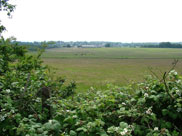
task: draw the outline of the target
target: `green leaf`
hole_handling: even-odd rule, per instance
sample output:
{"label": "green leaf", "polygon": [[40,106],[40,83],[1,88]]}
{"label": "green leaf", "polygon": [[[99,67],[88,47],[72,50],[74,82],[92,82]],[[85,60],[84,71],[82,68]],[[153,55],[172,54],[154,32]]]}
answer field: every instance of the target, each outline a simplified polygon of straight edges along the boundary
{"label": "green leaf", "polygon": [[166,122],[165,124],[166,128],[171,128],[172,126],[173,125],[169,122]]}
{"label": "green leaf", "polygon": [[82,131],[87,132],[87,129],[83,127],[76,129],[76,131]]}
{"label": "green leaf", "polygon": [[156,116],[157,115],[153,114],[152,113],[151,118],[154,122],[155,121],[157,120]]}
{"label": "green leaf", "polygon": [[120,122],[120,126],[121,128],[125,128],[128,127],[128,124],[124,122]]}
{"label": "green leaf", "polygon": [[163,109],[162,111],[162,115],[165,116],[167,115],[169,111],[167,109]]}
{"label": "green leaf", "polygon": [[116,127],[112,126],[108,128],[107,131],[109,133],[114,133],[115,129],[115,128]]}
{"label": "green leaf", "polygon": [[173,119],[176,119],[177,118],[177,114],[172,112],[169,112],[169,116]]}
{"label": "green leaf", "polygon": [[108,136],[106,133],[104,134],[100,134],[100,136]]}
{"label": "green leaf", "polygon": [[71,130],[70,132],[70,136],[76,136],[77,134],[75,131]]}

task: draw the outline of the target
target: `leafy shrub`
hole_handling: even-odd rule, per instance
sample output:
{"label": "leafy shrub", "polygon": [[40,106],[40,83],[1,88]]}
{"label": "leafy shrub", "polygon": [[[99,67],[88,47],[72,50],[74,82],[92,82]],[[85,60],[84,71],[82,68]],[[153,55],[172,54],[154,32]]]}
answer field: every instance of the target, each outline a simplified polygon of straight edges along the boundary
{"label": "leafy shrub", "polygon": [[[135,88],[132,88],[132,85],[125,87],[110,86],[110,89],[103,91],[98,91],[91,88],[89,92],[85,94],[79,94],[75,96],[73,100],[58,100],[58,105],[60,105],[54,115],[55,119],[59,121],[61,125],[61,130],[67,135],[76,135],[91,135],[89,136],[99,135],[103,136],[112,135],[118,136],[119,135],[137,135],[142,136],[149,135],[172,135],[176,136],[181,135],[182,109],[182,80],[181,82],[182,76],[178,75],[176,71],[172,70],[166,78],[167,82],[165,84],[163,81],[150,76],[146,80],[145,82],[135,85]],[[132,92],[130,91],[133,90],[133,94],[129,94],[128,91]],[[166,84],[169,90],[166,90]]]}
{"label": "leafy shrub", "polygon": [[[41,52],[36,56],[27,55],[24,47],[10,44],[10,40],[1,39],[0,44],[0,111],[0,135],[41,136],[50,136],[48,135],[59,136],[112,136],[146,136],[160,136],[164,135],[171,136],[178,136],[182,135],[182,128],[181,124],[182,120],[182,77],[174,70],[171,71],[161,80],[149,75],[143,83],[131,85],[123,87],[108,85],[108,89],[102,91],[96,90],[91,87],[89,91],[85,93],[81,93],[73,94],[76,86],[74,82],[73,82],[66,86],[64,84],[64,79],[60,78],[56,80],[52,80],[49,76],[48,72],[49,72],[48,68],[42,65],[42,61],[40,59]],[[45,99],[41,90],[47,90],[48,93]]]}
{"label": "leafy shrub", "polygon": [[[0,116],[0,135],[19,135],[22,129],[23,128],[19,129],[20,125],[24,124],[26,122],[20,122],[23,120],[27,120],[29,116],[31,116],[31,120],[27,121],[25,125],[32,125],[32,117],[34,117],[34,123],[39,123],[43,124],[47,122],[52,117],[49,117],[48,113],[50,109],[47,108],[50,104],[48,99],[52,97],[60,91],[60,95],[56,95],[58,99],[64,98],[68,97],[73,94],[76,86],[73,82],[71,85],[65,86],[64,84],[57,81],[53,81],[48,75],[49,71],[47,67],[42,65],[40,58],[42,51],[41,51],[35,56],[33,56],[26,54],[26,49],[22,46],[18,46],[15,42],[15,44],[10,43],[12,39],[6,39],[6,40],[2,38],[0,41],[0,111],[1,109]],[[47,99],[42,98],[43,91],[42,93],[42,88],[46,88],[52,92]],[[26,131],[22,131],[22,134],[25,134]]]}

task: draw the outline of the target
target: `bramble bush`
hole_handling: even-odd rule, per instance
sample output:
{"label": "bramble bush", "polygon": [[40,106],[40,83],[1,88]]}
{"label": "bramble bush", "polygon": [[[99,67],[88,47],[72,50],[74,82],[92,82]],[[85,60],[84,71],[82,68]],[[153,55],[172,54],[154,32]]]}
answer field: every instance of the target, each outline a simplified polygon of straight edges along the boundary
{"label": "bramble bush", "polygon": [[[8,135],[29,136],[112,136],[178,136],[182,135],[182,124],[182,77],[174,70],[172,70],[164,76],[165,77],[161,80],[149,75],[144,82],[121,87],[108,84],[108,89],[100,91],[95,89],[92,86],[86,93],[74,93],[76,85],[73,81],[69,85],[64,85],[65,80],[61,78],[54,80],[49,76],[49,71],[48,67],[44,66],[40,58],[42,51],[38,52],[37,56],[28,55],[25,48],[12,43],[10,38],[6,40],[2,38],[0,41],[0,134],[4,136]],[[43,92],[48,89],[48,98]]]}
{"label": "bramble bush", "polygon": [[[74,82],[66,86],[60,80],[54,81],[48,76],[49,69],[45,66],[42,65],[40,58],[42,51],[39,51],[37,55],[35,56],[30,55],[26,54],[26,50],[24,46],[19,46],[15,43],[13,45],[11,41],[14,40],[10,38],[6,40],[2,38],[0,41],[0,112],[0,135],[23,135],[30,132],[24,131],[29,128],[27,125],[31,125],[30,130],[32,129],[33,124],[40,123],[45,124],[51,116],[48,113],[50,109],[47,108],[49,104],[47,99],[43,98],[48,94],[47,98],[54,97],[55,94],[59,99],[65,98],[73,94],[76,86]],[[49,92],[42,92],[46,89],[41,89],[46,87]],[[52,92],[52,94],[49,93]]]}
{"label": "bramble bush", "polygon": [[181,135],[182,125],[181,127],[182,117],[182,99],[181,94],[182,80],[181,82],[182,77],[178,75],[176,71],[171,70],[167,77],[167,85],[169,89],[167,93],[164,83],[158,79],[151,76],[148,76],[145,82],[135,85],[130,85],[126,87],[119,87],[110,85],[109,89],[104,91],[98,91],[91,88],[88,93],[84,94],[79,94],[75,96],[73,100],[58,100],[59,106],[60,106],[55,113],[55,119],[59,121],[61,125],[62,132],[66,135],[79,135],[81,136],[88,135],[92,136],[97,135],[105,136],[109,135],[120,136],[125,135],[154,136],[166,135],[171,136],[177,136]]}

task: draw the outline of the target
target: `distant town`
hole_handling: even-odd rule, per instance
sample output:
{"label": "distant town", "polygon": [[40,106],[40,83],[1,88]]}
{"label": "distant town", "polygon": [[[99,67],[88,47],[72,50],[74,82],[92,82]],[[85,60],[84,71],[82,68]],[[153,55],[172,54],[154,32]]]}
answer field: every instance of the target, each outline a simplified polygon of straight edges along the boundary
{"label": "distant town", "polygon": [[77,42],[71,41],[67,42],[63,41],[52,41],[36,42],[38,41],[33,42],[29,42],[15,41],[18,45],[23,45],[28,47],[30,51],[31,50],[36,50],[38,48],[42,48],[43,46],[48,49],[51,48],[98,48],[107,47],[105,48],[112,47],[131,47],[135,48],[139,47],[146,48],[182,48],[182,42],[159,42],[149,42],[133,43],[134,42],[130,43],[114,42],[97,41],[93,41],[89,42],[85,41],[75,41]]}

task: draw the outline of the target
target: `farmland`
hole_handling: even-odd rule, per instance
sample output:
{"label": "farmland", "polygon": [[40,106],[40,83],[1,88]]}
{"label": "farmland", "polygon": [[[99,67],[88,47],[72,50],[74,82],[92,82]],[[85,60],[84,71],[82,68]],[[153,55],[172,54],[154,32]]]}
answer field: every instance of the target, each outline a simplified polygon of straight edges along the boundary
{"label": "farmland", "polygon": [[[31,2],[17,2],[19,11],[12,23],[6,21],[3,16],[0,20],[0,135],[3,136],[182,136],[182,72],[181,67],[182,53],[182,42],[162,42],[138,43],[108,42],[112,41],[182,41],[178,32],[181,24],[178,26],[176,22],[181,22],[173,15],[181,15],[173,9],[180,9],[172,3],[156,2],[146,3],[143,1],[135,3],[96,1],[89,2],[79,1],[60,2],[56,1],[51,3],[41,0],[35,3]],[[8,0],[0,0],[0,12],[12,19],[12,13],[16,7],[16,3]],[[18,36],[18,41],[13,37],[7,36],[14,34]],[[5,34],[6,28],[15,28]],[[171,30],[170,26],[176,26],[177,32],[174,27]],[[171,8],[170,12],[164,10]],[[173,22],[168,22],[170,17]],[[33,13],[32,11],[30,7],[34,7]],[[67,41],[59,41],[60,38]],[[4,22],[8,24],[4,27]],[[155,5],[155,13],[153,8]]]}
{"label": "farmland", "polygon": [[145,75],[155,73],[160,79],[164,72],[169,70],[174,59],[180,59],[176,67],[176,70],[181,73],[182,71],[181,67],[182,65],[181,61],[182,57],[182,49],[152,48],[58,48],[46,50],[42,57],[44,61],[44,64],[49,65],[53,72],[55,71],[54,75],[63,77],[67,79],[67,81],[75,80],[77,84],[77,91],[84,91],[92,86],[99,89],[106,89],[106,84],[111,83],[117,85],[124,85],[132,82],[132,81],[136,82],[143,81]]}

